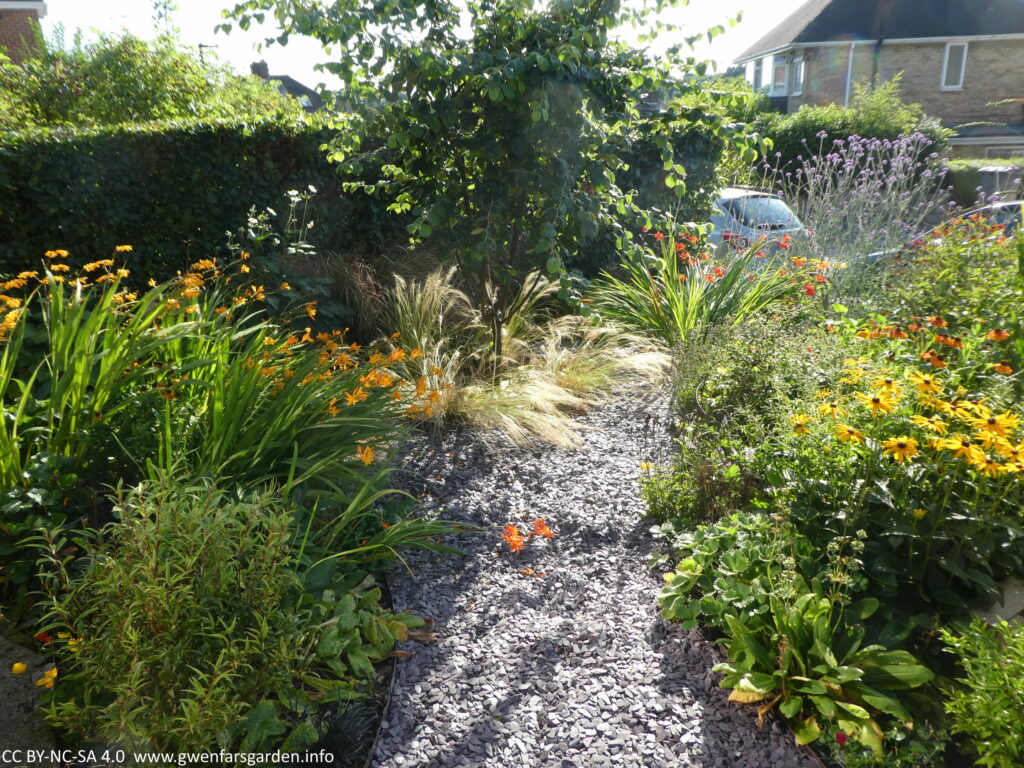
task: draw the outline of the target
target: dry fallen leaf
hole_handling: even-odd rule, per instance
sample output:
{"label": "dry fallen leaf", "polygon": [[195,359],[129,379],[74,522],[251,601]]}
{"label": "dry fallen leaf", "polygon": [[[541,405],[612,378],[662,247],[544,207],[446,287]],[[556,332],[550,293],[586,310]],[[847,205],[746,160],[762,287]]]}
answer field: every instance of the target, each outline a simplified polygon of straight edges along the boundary
{"label": "dry fallen leaf", "polygon": [[421,628],[419,629],[409,629],[409,640],[415,641],[425,644],[436,642],[437,638],[436,634],[426,629]]}

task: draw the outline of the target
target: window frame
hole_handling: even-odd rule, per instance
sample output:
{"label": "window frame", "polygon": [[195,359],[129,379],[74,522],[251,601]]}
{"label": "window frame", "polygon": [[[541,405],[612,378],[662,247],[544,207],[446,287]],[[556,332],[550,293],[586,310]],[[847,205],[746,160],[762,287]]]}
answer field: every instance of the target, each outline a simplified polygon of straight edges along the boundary
{"label": "window frame", "polygon": [[[940,90],[944,92],[963,91],[966,78],[966,71],[968,59],[969,43],[967,40],[962,42],[947,42],[945,48],[944,59],[940,84]],[[954,47],[958,47],[962,48],[961,62],[959,83],[955,85],[949,85],[947,81],[949,70],[951,51]]]}
{"label": "window frame", "polygon": [[793,53],[790,66],[789,79],[789,96],[794,97],[799,97],[803,95],[804,83],[806,75],[805,64],[805,55],[803,49]]}
{"label": "window frame", "polygon": [[[786,54],[777,54],[771,57],[771,71],[770,80],[767,84],[768,92],[771,97],[786,97],[789,93],[790,57]],[[784,71],[781,83],[775,78],[781,68]]]}

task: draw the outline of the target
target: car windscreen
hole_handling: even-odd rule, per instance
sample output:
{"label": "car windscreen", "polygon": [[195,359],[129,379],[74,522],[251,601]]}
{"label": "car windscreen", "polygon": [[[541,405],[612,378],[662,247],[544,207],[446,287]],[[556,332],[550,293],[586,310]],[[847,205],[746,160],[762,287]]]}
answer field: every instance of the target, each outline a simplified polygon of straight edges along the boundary
{"label": "car windscreen", "polygon": [[726,211],[743,225],[753,229],[775,230],[800,228],[803,226],[795,214],[780,198],[768,196],[748,196],[719,201]]}

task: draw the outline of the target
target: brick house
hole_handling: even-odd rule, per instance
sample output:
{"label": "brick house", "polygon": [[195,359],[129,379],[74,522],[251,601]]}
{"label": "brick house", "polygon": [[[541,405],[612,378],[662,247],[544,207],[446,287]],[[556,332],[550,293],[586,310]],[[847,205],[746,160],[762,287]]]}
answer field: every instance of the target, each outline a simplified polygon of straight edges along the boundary
{"label": "brick house", "polygon": [[46,3],[39,0],[0,0],[0,48],[15,64],[20,63],[35,44],[38,21],[46,15],[47,10]]}
{"label": "brick house", "polygon": [[902,73],[901,90],[904,99],[919,103],[925,111],[959,132],[953,142],[954,154],[967,157],[995,157],[1024,154],[1024,0],[809,0],[738,58],[736,64],[745,65],[747,80],[756,88],[765,90],[778,110],[792,112],[804,104],[848,104],[856,84],[884,81]]}

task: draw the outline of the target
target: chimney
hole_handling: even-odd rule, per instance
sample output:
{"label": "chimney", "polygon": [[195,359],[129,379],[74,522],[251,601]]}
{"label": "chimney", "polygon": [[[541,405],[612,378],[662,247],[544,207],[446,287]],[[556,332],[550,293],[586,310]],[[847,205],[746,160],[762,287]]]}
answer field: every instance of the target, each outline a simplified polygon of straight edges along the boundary
{"label": "chimney", "polygon": [[269,68],[265,60],[260,60],[262,61],[252,63],[250,68],[252,74],[260,77],[264,80],[269,80]]}

